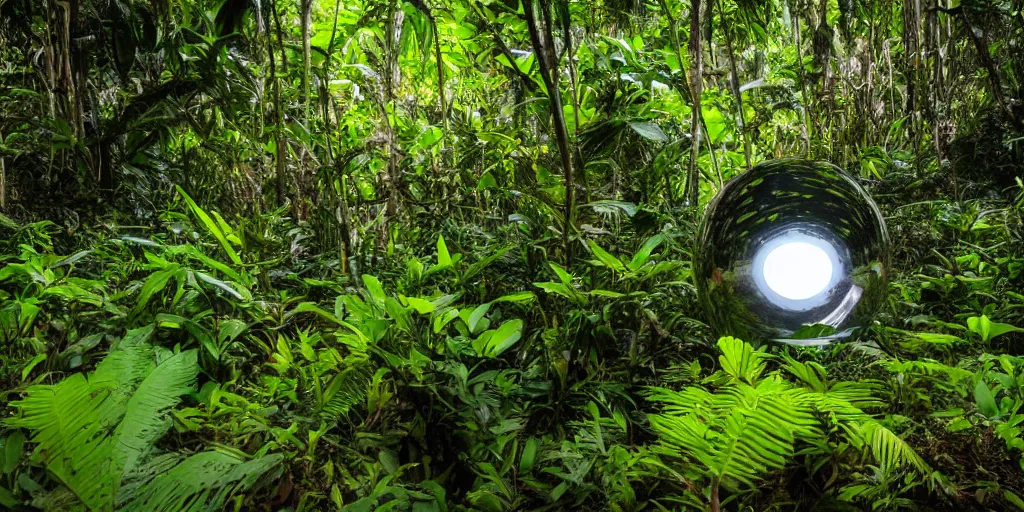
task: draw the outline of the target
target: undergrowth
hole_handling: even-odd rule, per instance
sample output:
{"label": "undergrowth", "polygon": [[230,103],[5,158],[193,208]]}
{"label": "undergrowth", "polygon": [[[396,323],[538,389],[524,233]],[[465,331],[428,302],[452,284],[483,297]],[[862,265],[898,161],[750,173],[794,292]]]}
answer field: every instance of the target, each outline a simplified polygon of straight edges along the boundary
{"label": "undergrowth", "polygon": [[303,246],[307,228],[272,214],[235,224],[199,206],[179,189],[179,199],[162,214],[162,228],[141,232],[113,225],[69,235],[47,221],[22,226],[5,217],[0,276],[0,382],[6,407],[0,438],[0,505],[65,510],[341,509],[346,510],[617,510],[968,509],[1024,508],[1024,359],[1018,357],[1024,314],[1021,200],[931,201],[886,207],[899,264],[887,305],[868,334],[859,340],[817,350],[711,336],[696,305],[689,264],[692,224],[685,210],[661,217],[660,228],[639,236],[629,209],[617,209],[569,268],[547,258],[525,222],[488,233],[449,221],[416,237],[432,245],[392,243],[373,273],[347,276],[331,252]]}

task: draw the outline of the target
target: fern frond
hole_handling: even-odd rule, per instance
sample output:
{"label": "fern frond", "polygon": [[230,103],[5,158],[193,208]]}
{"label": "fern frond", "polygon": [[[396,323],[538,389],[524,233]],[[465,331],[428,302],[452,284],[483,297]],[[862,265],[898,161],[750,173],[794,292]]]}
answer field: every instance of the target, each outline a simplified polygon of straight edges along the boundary
{"label": "fern frond", "polygon": [[[193,455],[175,464],[168,470],[159,473],[137,488],[121,509],[125,511],[156,512],[197,512],[211,510],[220,510],[232,495],[251,488],[282,462],[283,456],[279,454],[268,455],[247,461],[238,455],[221,451],[209,451]],[[157,461],[163,468],[169,465],[166,460]]]}
{"label": "fern frond", "polygon": [[[778,379],[763,379],[756,387],[740,382],[723,388],[719,393],[711,394],[699,388],[687,388],[679,392],[655,389],[650,396],[652,400],[670,403],[664,413],[650,416],[651,424],[665,447],[702,467],[708,474],[717,478],[728,488],[748,487],[769,472],[783,469],[794,456],[794,444],[799,439],[809,439],[819,434],[818,423],[812,413],[813,402],[805,398],[806,392]],[[683,402],[689,397],[697,397],[701,405],[687,408]]]}
{"label": "fern frond", "polygon": [[843,401],[858,409],[866,409],[882,407],[886,404],[875,395],[879,389],[878,383],[871,381],[861,381],[859,382],[840,382],[833,385],[825,394],[832,398]]}
{"label": "fern frond", "polygon": [[[805,384],[810,387],[823,390],[807,393],[806,398],[813,403],[815,410],[832,414],[846,433],[852,444],[870,452],[870,454],[885,470],[890,472],[909,464],[922,474],[931,474],[931,468],[905,441],[882,425],[870,415],[864,412],[865,408],[880,407],[884,403],[875,396],[878,386],[875,381],[849,382],[840,382],[828,387],[817,386],[804,380]],[[800,374],[798,363],[787,358],[790,363],[790,371],[795,374]],[[948,370],[960,370],[936,363],[937,369]],[[823,370],[820,374],[821,382],[826,382]],[[791,368],[798,368],[795,373]]]}
{"label": "fern frond", "polygon": [[719,359],[723,370],[735,379],[745,381],[751,384],[755,383],[765,369],[764,359],[767,355],[756,350],[750,345],[741,340],[731,337],[723,337],[718,340],[717,346],[723,352]]}
{"label": "fern frond", "polygon": [[793,454],[794,437],[792,431],[778,422],[770,420],[770,415],[762,411],[736,411],[727,418],[723,430],[725,442],[717,449],[709,467],[726,487],[737,487],[729,484],[731,479],[751,487],[761,476],[770,471],[783,469]]}
{"label": "fern frond", "polygon": [[107,509],[116,487],[117,477],[109,462],[113,446],[112,438],[108,436],[111,424],[100,419],[117,415],[109,401],[110,387],[108,383],[96,384],[90,383],[83,374],[75,374],[54,385],[39,385],[28,388],[24,399],[12,402],[12,406],[20,410],[20,416],[7,421],[11,426],[29,429],[33,432],[31,441],[38,444],[32,454],[33,461],[45,463],[50,472],[75,494],[84,505],[91,509]]}
{"label": "fern frond", "polygon": [[370,365],[362,364],[345,369],[333,378],[324,393],[318,413],[323,420],[335,421],[341,418],[347,418],[352,409],[360,404],[365,403],[369,383],[373,380],[373,374],[370,369]]}
{"label": "fern frond", "polygon": [[869,421],[860,426],[859,433],[869,446],[874,457],[886,470],[892,471],[908,464],[912,466],[921,474],[930,474],[932,470],[928,464],[919,456],[913,448],[897,435],[876,421]]}
{"label": "fern frond", "polygon": [[937,374],[943,374],[950,378],[954,383],[969,379],[974,376],[974,373],[965,369],[946,365],[937,361],[923,359],[906,361],[890,360],[885,363],[886,369],[892,373],[916,373],[929,376]]}
{"label": "fern frond", "polygon": [[651,415],[650,421],[653,428],[659,435],[661,442],[674,448],[685,447],[688,452],[692,452],[696,458],[701,459],[710,458],[712,449],[708,441],[708,425],[699,417],[693,414],[680,417],[669,415]]}
{"label": "fern frond", "polygon": [[666,388],[656,387],[651,387],[648,391],[648,399],[655,402],[659,402],[663,404],[664,412],[674,414],[681,415],[700,410],[706,410],[711,407],[713,395],[706,390],[698,387],[688,387],[678,391],[671,390]]}
{"label": "fern frond", "polygon": [[[43,464],[80,503],[73,505],[61,505],[62,509],[112,510],[125,504],[129,510],[218,510],[233,492],[251,487],[257,479],[280,462],[281,455],[266,456],[247,462],[242,453],[204,452],[185,459],[176,454],[152,457],[153,446],[170,428],[169,411],[179,403],[180,397],[193,391],[199,369],[196,350],[173,353],[146,343],[154,330],[150,327],[131,331],[89,376],[75,374],[54,385],[38,385],[27,388],[23,399],[11,403],[19,415],[6,421],[8,425],[29,430],[36,445],[32,459]],[[68,495],[62,492],[51,495],[58,497]]]}
{"label": "fern frond", "polygon": [[142,382],[127,404],[124,418],[114,432],[114,437],[118,440],[113,455],[114,467],[121,472],[132,470],[140,458],[148,454],[154,443],[160,439],[170,427],[170,422],[166,412],[178,404],[180,397],[190,392],[195,386],[198,367],[196,350],[191,350],[174,355],[154,369]]}
{"label": "fern frond", "polygon": [[908,444],[861,409],[881,405],[875,394],[878,387],[874,381],[829,383],[823,366],[813,363],[801,363],[787,357],[785,369],[798,378],[805,386],[798,386],[782,378],[778,371],[763,378],[765,356],[740,340],[725,337],[719,340],[722,370],[731,377],[729,384],[712,393],[699,387],[690,387],[677,391],[661,388],[649,388],[648,399],[663,405],[661,414],[650,415],[650,424],[659,437],[658,453],[681,458],[693,469],[731,490],[753,487],[757,481],[774,471],[784,470],[795,455],[797,442],[820,443],[822,422],[819,418],[824,412],[837,423],[855,449],[876,460],[887,473],[908,465],[923,474],[932,473],[927,464]]}

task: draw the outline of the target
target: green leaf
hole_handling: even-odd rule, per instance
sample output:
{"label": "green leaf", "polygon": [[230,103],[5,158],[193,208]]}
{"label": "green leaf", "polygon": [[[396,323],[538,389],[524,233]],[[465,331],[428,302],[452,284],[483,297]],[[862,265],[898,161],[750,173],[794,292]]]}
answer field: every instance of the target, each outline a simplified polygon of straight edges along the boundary
{"label": "green leaf", "polygon": [[284,315],[284,319],[286,320],[298,314],[308,312],[317,314],[323,318],[340,325],[343,323],[337,316],[321,308],[313,302],[303,302]]}
{"label": "green leaf", "polygon": [[488,311],[491,305],[489,302],[478,306],[472,311],[468,318],[467,325],[472,333],[478,332],[478,328],[481,320]]}
{"label": "green leaf", "polygon": [[815,339],[829,336],[836,333],[836,329],[832,326],[825,324],[816,323],[814,324],[806,324],[802,326],[790,335],[790,338],[796,340],[804,340]]}
{"label": "green leaf", "polygon": [[135,306],[132,313],[137,314],[143,310],[148,304],[151,298],[162,291],[167,285],[171,279],[180,279],[184,274],[184,270],[180,268],[178,264],[173,264],[166,269],[155,272],[148,277],[141,290]]}
{"label": "green leaf", "polygon": [[603,454],[607,453],[600,423],[601,416],[597,404],[592,401],[587,404],[588,411],[591,415],[594,421],[594,425],[595,429],[593,433],[598,445],[599,451]]}
{"label": "green leaf", "polygon": [[497,182],[493,175],[489,172],[485,172],[480,178],[477,185],[476,190],[480,191],[497,188],[498,186]]}
{"label": "green leaf", "polygon": [[513,247],[509,246],[510,247],[505,247],[475,262],[467,268],[462,277],[463,281],[467,281],[473,278],[489,265],[506,254]]}
{"label": "green leaf", "polygon": [[720,142],[727,131],[728,127],[728,122],[720,110],[713,107],[703,111],[703,118],[707,127],[708,135],[712,142],[716,143]]}
{"label": "green leaf", "polygon": [[14,430],[6,439],[4,443],[4,457],[3,464],[0,468],[0,473],[5,474],[11,474],[17,467],[22,458],[25,440],[25,437],[21,430]]}
{"label": "green leaf", "polygon": [[536,282],[532,284],[538,287],[549,293],[553,293],[559,295],[568,299],[575,303],[582,305],[587,303],[588,301],[586,296],[576,291],[566,284],[551,282]]}
{"label": "green leaf", "polygon": [[629,269],[635,271],[646,264],[654,250],[664,241],[665,237],[659,234],[650,238],[633,257],[629,264]]}
{"label": "green leaf", "polygon": [[625,267],[621,261],[600,247],[592,240],[588,240],[588,244],[592,252],[599,260],[595,263],[619,272],[624,271]]}
{"label": "green leaf", "polygon": [[446,490],[438,483],[432,480],[427,480],[420,483],[420,486],[432,492],[439,512],[448,512],[446,496]]}
{"label": "green leaf", "polygon": [[224,291],[233,297],[239,300],[246,300],[251,298],[251,293],[243,288],[244,294],[234,287],[223,281],[215,278],[199,271],[195,271],[195,274],[200,280],[212,285]]}
{"label": "green leaf", "polygon": [[628,122],[628,125],[631,129],[644,138],[656,142],[665,142],[669,141],[669,137],[664,132],[658,125],[652,122]]}
{"label": "green leaf", "polygon": [[435,334],[440,333],[443,328],[454,319],[459,317],[459,311],[454,308],[449,308],[442,313],[434,317],[433,330]]}
{"label": "green leaf", "polygon": [[218,225],[208,214],[195,203],[192,199],[181,187],[176,185],[177,190],[185,200],[191,210],[213,236],[217,239],[221,246],[232,262],[239,266],[242,263],[240,257],[235,251]]}
{"label": "green leaf", "polygon": [[362,279],[369,299],[379,306],[383,306],[384,302],[387,297],[379,280],[375,276],[368,274],[363,274]]}
{"label": "green leaf", "polygon": [[6,488],[0,485],[0,506],[5,507],[11,510],[15,510],[22,505],[21,499],[20,501],[17,497]]}
{"label": "green leaf", "polygon": [[404,300],[420,314],[429,314],[433,312],[435,308],[435,304],[433,302],[417,297],[405,297]]}
{"label": "green leaf", "polygon": [[63,266],[70,265],[84,258],[93,252],[93,249],[80,251],[73,255],[63,259],[56,263],[49,267],[51,268],[57,268]]}
{"label": "green leaf", "polygon": [[431,126],[426,129],[425,131],[420,134],[415,143],[415,147],[422,149],[429,149],[440,141],[443,135],[442,131],[439,127]]}
{"label": "green leaf", "polygon": [[517,342],[520,338],[523,325],[522,320],[517,319],[504,322],[497,330],[489,330],[480,335],[477,339],[473,341],[473,346],[478,355],[492,358],[497,357]]}
{"label": "green leaf", "polygon": [[595,213],[604,216],[617,216],[624,215],[631,218],[636,214],[637,206],[636,204],[629,202],[613,200],[599,200],[581,205],[581,207],[589,207],[593,209]]}
{"label": "green leaf", "polygon": [[1016,494],[1007,489],[1003,489],[1003,495],[1006,500],[1021,510],[1024,510],[1024,501]]}
{"label": "green leaf", "polygon": [[572,276],[564,269],[558,264],[553,262],[549,262],[549,265],[559,278],[562,283],[570,287],[572,283]]}
{"label": "green leaf", "polygon": [[438,237],[437,246],[438,266],[444,268],[451,266],[452,262],[452,259],[446,245],[443,235]]}
{"label": "green leaf", "polygon": [[243,321],[239,319],[229,319],[221,322],[220,321],[218,333],[218,341],[222,343],[231,343],[241,335],[249,326]]}
{"label": "green leaf", "polygon": [[79,302],[96,306],[102,306],[103,298],[76,285],[71,284],[52,286],[48,287],[40,293],[40,297],[44,297],[55,296],[63,298],[70,302]]}
{"label": "green leaf", "polygon": [[16,230],[20,228],[19,224],[5,215],[0,214],[0,227],[6,228],[10,230]]}
{"label": "green leaf", "polygon": [[723,370],[735,379],[754,384],[765,369],[765,365],[762,360],[764,354],[755,350],[752,346],[738,339],[731,337],[721,337],[716,345],[723,352],[719,359]]}
{"label": "green leaf", "polygon": [[979,380],[974,389],[974,395],[978,410],[981,414],[989,418],[996,418],[999,414],[999,410],[993,395],[989,387],[983,380]]}
{"label": "green leaf", "polygon": [[538,449],[540,445],[540,440],[536,438],[532,437],[525,442],[519,465],[519,474],[522,475],[529,473],[534,466]]}
{"label": "green leaf", "polygon": [[21,380],[24,382],[35,367],[36,366],[47,358],[47,353],[41,353],[34,356],[26,365],[22,370],[21,375]]}
{"label": "green leaf", "polygon": [[530,302],[536,299],[536,295],[532,292],[528,291],[522,291],[505,295],[494,300],[492,303],[499,303],[503,302],[520,303]]}
{"label": "green leaf", "polygon": [[1024,329],[1019,328],[1010,324],[993,322],[984,314],[979,317],[971,317],[967,319],[967,325],[969,330],[981,336],[983,342],[987,342],[996,337],[1009,332],[1024,332]]}

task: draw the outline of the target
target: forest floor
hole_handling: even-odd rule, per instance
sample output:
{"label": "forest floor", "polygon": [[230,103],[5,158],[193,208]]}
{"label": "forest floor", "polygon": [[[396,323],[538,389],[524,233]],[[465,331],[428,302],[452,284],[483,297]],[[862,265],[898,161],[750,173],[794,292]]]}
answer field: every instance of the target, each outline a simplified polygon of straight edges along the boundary
{"label": "forest floor", "polygon": [[1024,359],[1019,357],[1024,323],[1024,187],[967,189],[963,201],[947,201],[947,182],[893,174],[871,187],[888,220],[896,269],[887,303],[870,332],[857,341],[815,349],[714,338],[704,323],[689,274],[694,212],[613,211],[570,266],[544,256],[542,234],[517,224],[477,225],[452,219],[417,219],[415,240],[437,240],[429,247],[403,245],[402,237],[363,265],[363,276],[346,275],[335,251],[313,251],[306,227],[272,214],[230,222],[181,196],[150,230],[100,222],[72,231],[48,221],[20,223],[4,218],[0,248],[0,400],[6,403],[0,435],[0,506],[50,508],[196,509],[497,510],[847,509],[1002,510],[1024,507]]}

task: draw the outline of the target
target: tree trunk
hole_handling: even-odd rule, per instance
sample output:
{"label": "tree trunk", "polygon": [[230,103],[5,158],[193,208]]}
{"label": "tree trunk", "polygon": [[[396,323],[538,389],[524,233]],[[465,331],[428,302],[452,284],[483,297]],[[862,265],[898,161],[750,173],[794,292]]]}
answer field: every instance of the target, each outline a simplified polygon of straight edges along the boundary
{"label": "tree trunk", "polygon": [[574,133],[578,140],[573,146],[573,152],[581,169],[580,174],[582,180],[583,192],[587,202],[591,201],[589,180],[587,175],[586,168],[578,142],[580,123],[579,115],[580,107],[580,99],[578,89],[578,79],[575,62],[572,38],[570,13],[568,0],[560,0],[558,5],[561,18],[561,27],[566,48],[567,61],[570,77],[570,89],[572,97],[574,120]]}
{"label": "tree trunk", "polygon": [[400,79],[400,70],[398,64],[398,56],[404,19],[404,12],[397,1],[389,2],[385,45],[384,80],[383,102],[381,106],[381,111],[385,125],[388,152],[387,177],[389,184],[389,192],[386,209],[386,218],[383,226],[384,232],[380,242],[386,245],[390,232],[389,227],[391,222],[398,213],[400,185],[398,150],[396,144],[396,136],[389,112],[389,105],[395,108],[394,103],[395,85]]}
{"label": "tree trunk", "polygon": [[534,0],[523,0],[522,4],[527,21],[530,36],[545,85],[548,91],[549,109],[554,121],[554,131],[562,162],[566,194],[564,211],[563,240],[566,265],[572,264],[572,248],[570,244],[570,232],[573,226],[574,198],[575,194],[571,152],[569,148],[569,139],[560,96],[558,64],[555,54],[552,32],[551,12],[548,0],[540,0],[540,19],[535,15]]}
{"label": "tree trunk", "polygon": [[430,20],[434,41],[434,48],[437,71],[437,82],[440,113],[443,133],[441,150],[444,152],[448,135],[448,109],[446,101],[445,82],[445,73],[444,64],[440,41],[440,37],[436,21],[431,15]]}
{"label": "tree trunk", "polygon": [[[287,148],[283,136],[284,125],[283,121],[280,82],[277,74],[272,39],[268,31],[266,39],[267,51],[269,62],[269,68],[273,91],[273,102],[275,125],[274,135],[275,141],[276,205],[284,205],[287,185],[286,160]],[[276,2],[272,2],[270,7],[273,12],[274,17],[277,18],[276,11]],[[280,53],[284,54],[283,46]],[[280,30],[280,25],[278,21],[278,30]]]}
{"label": "tree trunk", "polygon": [[866,47],[867,57],[864,72],[865,85],[866,89],[865,94],[865,103],[867,110],[866,128],[864,131],[864,146],[867,147],[873,143],[872,134],[876,131],[877,125],[875,115],[875,107],[873,81],[873,70],[875,66],[874,57],[875,30],[876,16],[875,6],[876,0],[870,0],[869,7],[868,37]]}
{"label": "tree trunk", "polygon": [[701,46],[701,19],[700,19],[702,0],[691,0],[691,19],[689,39],[690,75],[690,83],[692,102],[691,137],[691,151],[685,197],[689,206],[696,206],[699,198],[699,174],[698,161],[703,122],[701,106],[703,65],[703,54]]}
{"label": "tree trunk", "polygon": [[980,63],[987,73],[989,80],[991,94],[994,100],[1009,122],[1019,129],[1024,129],[1024,122],[1017,118],[1009,107],[1004,96],[999,71],[990,54],[986,34],[982,31],[976,32],[966,11],[962,11],[960,15],[965,25],[966,30],[975,48]]}
{"label": "tree trunk", "polygon": [[[752,166],[752,153],[750,140],[746,128],[745,123],[742,93],[741,93],[733,41],[731,26],[725,23],[723,29],[726,39],[730,70],[730,83],[737,107],[737,127],[740,131],[743,142],[746,167],[749,168]],[[720,9],[720,16],[724,16],[724,9]]]}
{"label": "tree trunk", "polygon": [[281,74],[287,77],[289,68],[287,56],[286,52],[284,51],[285,45],[284,47],[283,32],[281,26],[281,20],[276,8],[276,0],[271,0],[271,13],[275,26],[277,39],[279,48],[281,48]]}
{"label": "tree trunk", "polygon": [[[6,211],[6,192],[7,188],[6,183],[6,177],[5,160],[3,156],[0,156],[0,211]],[[0,141],[4,141],[2,132],[0,132]]]}
{"label": "tree trunk", "polygon": [[447,141],[449,134],[448,111],[445,88],[445,71],[439,32],[436,20],[430,8],[421,0],[415,0],[411,2],[415,7],[421,11],[428,20],[432,31],[434,55],[436,63],[437,89],[442,129],[442,138],[440,142],[442,154],[446,154]]}
{"label": "tree trunk", "polygon": [[[678,27],[676,19],[672,14],[666,0],[659,0],[662,8],[669,22],[669,28],[673,38],[675,54],[681,72],[685,72],[682,55],[681,46],[678,33]],[[668,194],[667,201],[670,207],[675,207],[675,199],[670,177],[667,170],[665,176],[666,189]],[[692,92],[687,84],[687,87],[676,87],[676,89],[684,100],[688,100],[692,102]],[[612,186],[617,186],[617,179],[615,182]],[[684,199],[686,192],[687,188],[684,192]],[[644,195],[646,198],[646,189]],[[678,81],[673,80],[674,83]]]}
{"label": "tree trunk", "polygon": [[[349,161],[343,162],[334,152],[333,143],[331,134],[336,130],[331,114],[333,105],[335,113],[335,118],[340,120],[341,116],[330,92],[329,85],[332,61],[330,56],[334,55],[334,43],[337,32],[341,4],[341,0],[336,0],[331,35],[326,53],[329,57],[324,60],[321,70],[319,93],[319,101],[324,124],[325,146],[328,162],[334,169],[335,173],[332,178],[327,179],[321,194],[331,195],[336,192],[338,201],[323,205],[325,210],[332,211],[336,220],[340,223],[340,245],[339,266],[342,274],[347,275],[349,271],[350,257],[352,253],[350,223],[350,215],[347,200],[347,181],[344,176],[344,167]],[[326,202],[322,200],[317,203],[322,204]]]}
{"label": "tree trunk", "polygon": [[303,49],[303,67],[301,79],[301,91],[303,102],[307,102],[309,98],[309,84],[311,65],[311,43],[310,43],[312,16],[312,8],[313,0],[300,0],[300,11],[301,33]]}
{"label": "tree trunk", "polygon": [[799,13],[791,11],[793,28],[794,44],[796,49],[798,77],[801,89],[803,107],[802,112],[804,121],[801,135],[803,139],[805,157],[810,157],[810,141],[813,130],[813,123],[811,113],[813,103],[809,95],[807,85],[807,80],[802,49],[802,40]]}
{"label": "tree trunk", "polygon": [[[918,0],[909,0],[902,5],[903,15],[903,37],[905,58],[904,67],[904,74],[906,85],[906,97],[905,114],[910,117],[910,139],[916,141],[918,130],[916,116],[917,97],[918,65],[920,56],[919,39],[919,31],[920,21]],[[914,151],[918,149],[915,144]]]}

